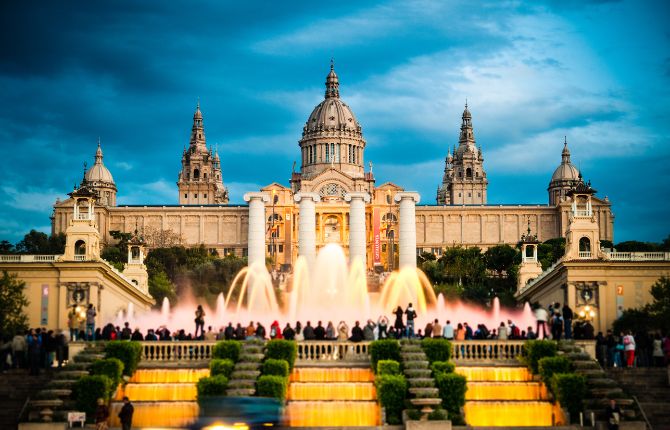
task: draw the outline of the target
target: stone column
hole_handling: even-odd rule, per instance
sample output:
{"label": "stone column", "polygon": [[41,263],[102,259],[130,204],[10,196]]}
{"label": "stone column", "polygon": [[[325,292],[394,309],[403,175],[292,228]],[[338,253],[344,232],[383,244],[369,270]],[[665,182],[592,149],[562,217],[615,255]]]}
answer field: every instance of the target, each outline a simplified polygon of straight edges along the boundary
{"label": "stone column", "polygon": [[311,270],[315,262],[316,256],[316,228],[315,209],[316,203],[320,201],[320,197],[317,193],[307,192],[299,192],[294,196],[294,200],[299,203],[299,219],[298,232],[299,256],[303,256],[307,259],[308,266]]}
{"label": "stone column", "polygon": [[416,227],[415,206],[420,200],[419,194],[415,192],[400,192],[395,195],[395,200],[399,205],[399,268],[402,269],[407,267],[412,268],[416,268]]}
{"label": "stone column", "polygon": [[349,260],[351,265],[357,259],[361,260],[365,268],[366,266],[366,234],[365,211],[365,204],[370,202],[370,195],[365,192],[353,192],[345,195],[345,201],[350,202],[349,219]]}
{"label": "stone column", "polygon": [[265,209],[265,203],[269,202],[269,197],[266,193],[256,192],[252,192],[244,194],[244,200],[249,203],[248,238],[248,267],[258,263],[265,265]]}

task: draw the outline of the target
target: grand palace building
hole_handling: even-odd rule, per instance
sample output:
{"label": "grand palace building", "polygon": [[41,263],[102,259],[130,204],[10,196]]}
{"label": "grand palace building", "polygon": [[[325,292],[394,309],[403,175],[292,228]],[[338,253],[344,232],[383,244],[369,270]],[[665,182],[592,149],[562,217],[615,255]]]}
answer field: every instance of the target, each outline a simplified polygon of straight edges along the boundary
{"label": "grand palace building", "polygon": [[[258,191],[267,196],[265,207],[265,254],[287,271],[294,265],[299,253],[298,229],[300,214],[297,195],[312,195],[315,202],[316,250],[330,243],[340,244],[348,253],[350,244],[350,194],[364,194],[366,263],[368,268],[391,269],[397,266],[396,259],[399,223],[399,208],[396,195],[406,190],[392,182],[377,184],[371,164],[366,164],[365,155],[366,142],[361,125],[350,108],[340,96],[340,80],[332,66],[326,80],[324,98],[308,116],[298,143],[300,154],[300,171],[293,170],[289,184],[272,183]],[[563,146],[559,164],[548,182],[547,204],[488,204],[487,199],[488,178],[484,164],[484,149],[477,145],[471,113],[466,103],[462,116],[458,145],[448,150],[441,182],[438,171],[434,173],[438,189],[434,200],[416,195],[416,252],[431,252],[439,255],[445,247],[459,246],[487,248],[499,244],[517,244],[529,225],[539,241],[566,236],[572,204],[566,194],[583,178],[571,160],[567,142]],[[117,183],[104,163],[102,149],[98,143],[94,164],[86,172],[82,184],[97,194],[95,215],[102,245],[113,241],[110,232],[162,232],[172,235],[184,246],[203,246],[222,255],[247,256],[250,205],[229,203],[219,154],[206,144],[203,115],[198,104],[194,114],[189,146],[181,153],[181,169],[178,173],[175,201],[159,205],[125,205],[116,203]],[[613,240],[613,217],[610,201],[593,196],[592,212],[598,226],[600,240]],[[71,199],[55,202],[52,218],[52,233],[64,232],[73,216],[74,208]],[[432,172],[416,172],[424,176]]]}

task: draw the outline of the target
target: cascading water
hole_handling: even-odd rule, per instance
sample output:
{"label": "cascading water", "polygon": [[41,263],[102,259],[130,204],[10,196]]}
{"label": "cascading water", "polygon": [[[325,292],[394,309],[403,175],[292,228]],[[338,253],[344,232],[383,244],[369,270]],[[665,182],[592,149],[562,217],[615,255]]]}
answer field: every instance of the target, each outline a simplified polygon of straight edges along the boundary
{"label": "cascading water", "polygon": [[464,375],[467,380],[466,402],[464,408],[466,423],[471,426],[549,426],[561,424],[565,421],[560,407],[556,404],[552,404],[548,399],[547,389],[542,382],[534,382],[531,374],[526,367],[459,367],[454,372]]}
{"label": "cascading water", "polygon": [[296,368],[291,375],[286,408],[286,420],[290,426],[303,427],[342,426],[376,426],[380,424],[380,411],[376,399],[376,390],[373,382],[374,376],[370,369],[335,368]]}

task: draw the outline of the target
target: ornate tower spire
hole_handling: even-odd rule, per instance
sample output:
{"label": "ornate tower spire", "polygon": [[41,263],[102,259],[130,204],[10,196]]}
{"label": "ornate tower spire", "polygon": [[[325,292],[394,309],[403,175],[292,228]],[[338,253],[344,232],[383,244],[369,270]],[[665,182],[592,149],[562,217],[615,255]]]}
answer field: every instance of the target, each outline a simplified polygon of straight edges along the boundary
{"label": "ornate tower spire", "polygon": [[330,71],[328,75],[327,74],[326,85],[325,98],[339,98],[339,79],[337,75],[334,70],[334,62],[332,58],[331,60]]}
{"label": "ornate tower spire", "polygon": [[562,151],[562,164],[571,164],[570,153],[570,152],[567,145],[567,138],[568,137],[564,136],[564,147]]}
{"label": "ornate tower spire", "polygon": [[474,148],[475,144],[475,141],[472,123],[472,117],[470,112],[466,100],[465,108],[462,115],[462,121],[461,130],[459,138],[459,146],[466,145]]}
{"label": "ornate tower spire", "polygon": [[95,156],[95,163],[93,164],[99,165],[103,164],[103,153],[101,149],[101,142],[100,137],[98,137],[97,148]]}
{"label": "ornate tower spire", "polygon": [[190,147],[196,146],[200,147],[206,151],[206,142],[204,130],[203,120],[203,116],[201,110],[200,111],[199,98],[197,104],[193,117],[193,121],[192,132],[190,140]]}

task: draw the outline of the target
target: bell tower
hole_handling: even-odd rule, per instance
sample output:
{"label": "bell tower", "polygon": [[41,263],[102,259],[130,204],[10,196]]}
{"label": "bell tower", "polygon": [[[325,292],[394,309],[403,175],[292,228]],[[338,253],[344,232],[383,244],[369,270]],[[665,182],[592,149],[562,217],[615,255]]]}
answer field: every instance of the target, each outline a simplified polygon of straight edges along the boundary
{"label": "bell tower", "polygon": [[220,160],[217,152],[207,148],[203,122],[203,116],[198,103],[193,118],[193,125],[188,149],[184,149],[182,156],[182,169],[179,174],[177,183],[179,191],[179,203],[184,205],[197,204],[228,204],[228,191],[223,184]]}
{"label": "bell tower", "polygon": [[85,181],[82,181],[82,186],[68,194],[72,199],[74,206],[74,212],[72,217],[65,232],[66,238],[66,242],[64,254],[62,258],[63,261],[94,261],[100,259],[100,237],[97,224],[95,220],[94,208],[95,202],[98,197],[97,193],[85,185]]}
{"label": "bell tower", "polygon": [[577,185],[565,194],[571,201],[571,210],[569,216],[569,222],[566,234],[566,246],[564,260],[586,259],[601,259],[605,256],[601,253],[599,233],[600,229],[592,208],[592,197],[597,191],[591,187],[590,182],[585,183],[580,173]]}
{"label": "bell tower", "polygon": [[542,273],[542,267],[538,260],[538,248],[539,242],[536,235],[531,234],[530,224],[530,220],[529,218],[527,232],[521,236],[521,242],[522,261],[519,267],[518,277],[517,292],[521,291],[528,282],[538,276]]}
{"label": "bell tower", "polygon": [[445,169],[442,184],[438,187],[437,198],[437,204],[444,205],[486,204],[487,198],[487,183],[486,174],[483,168],[483,157],[481,147],[476,147],[471,115],[466,102],[462,117],[462,121],[458,147],[454,149],[453,157],[450,152],[445,161]]}
{"label": "bell tower", "polygon": [[145,247],[146,245],[142,237],[139,236],[136,229],[133,236],[128,242],[128,261],[124,266],[123,274],[128,277],[137,288],[146,293],[148,293],[148,275],[146,267],[144,264],[145,252]]}

